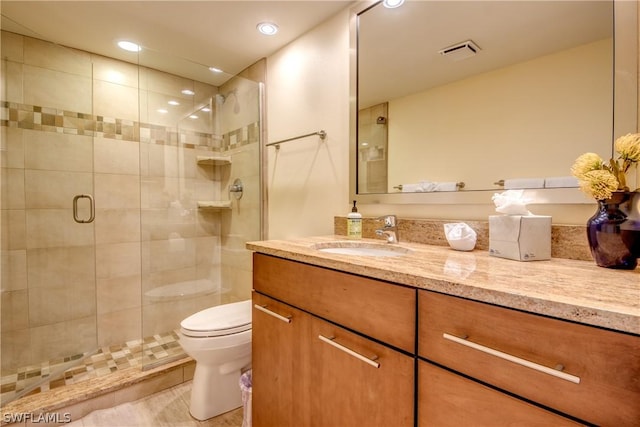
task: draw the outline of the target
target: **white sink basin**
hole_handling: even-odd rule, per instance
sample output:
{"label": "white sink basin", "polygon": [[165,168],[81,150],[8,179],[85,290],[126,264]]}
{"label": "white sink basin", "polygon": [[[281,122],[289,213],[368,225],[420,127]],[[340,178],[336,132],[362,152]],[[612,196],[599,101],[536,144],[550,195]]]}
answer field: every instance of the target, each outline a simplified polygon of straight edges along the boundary
{"label": "white sink basin", "polygon": [[383,257],[393,257],[405,255],[411,252],[410,249],[398,246],[387,244],[381,244],[366,242],[337,241],[337,242],[318,243],[314,245],[315,249],[321,252],[345,255]]}

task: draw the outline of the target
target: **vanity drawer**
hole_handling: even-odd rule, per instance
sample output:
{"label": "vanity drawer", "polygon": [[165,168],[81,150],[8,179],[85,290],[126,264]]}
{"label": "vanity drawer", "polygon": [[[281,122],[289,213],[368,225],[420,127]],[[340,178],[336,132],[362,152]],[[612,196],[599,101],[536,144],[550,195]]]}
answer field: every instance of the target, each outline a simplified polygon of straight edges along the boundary
{"label": "vanity drawer", "polygon": [[484,427],[509,426],[548,427],[582,426],[584,425],[511,396],[421,360],[418,364],[419,379],[418,392],[419,399],[418,408],[418,427],[459,427],[463,426]]}
{"label": "vanity drawer", "polygon": [[369,336],[411,353],[415,352],[416,298],[416,290],[372,279],[257,253],[253,254],[253,278],[254,290],[331,321]]}
{"label": "vanity drawer", "polygon": [[[422,357],[541,404],[598,425],[619,426],[637,426],[640,419],[640,337],[600,329],[426,291],[419,291],[419,311],[418,354]],[[551,374],[569,374],[562,378]],[[562,372],[553,368],[563,365]]]}

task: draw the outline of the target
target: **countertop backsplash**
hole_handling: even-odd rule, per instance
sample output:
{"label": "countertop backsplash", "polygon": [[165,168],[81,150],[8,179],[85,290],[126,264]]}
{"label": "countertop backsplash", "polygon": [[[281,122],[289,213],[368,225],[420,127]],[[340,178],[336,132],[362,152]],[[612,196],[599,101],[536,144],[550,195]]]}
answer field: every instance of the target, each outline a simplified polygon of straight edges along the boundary
{"label": "countertop backsplash", "polygon": [[[434,219],[411,219],[397,218],[398,233],[400,242],[410,242],[431,245],[448,246],[443,227],[444,223],[464,222],[476,231],[477,237],[476,250],[489,250],[489,225],[487,221],[444,220]],[[587,241],[586,226],[568,225],[552,225],[552,239],[551,257],[587,261],[593,261]],[[381,222],[375,218],[362,217],[362,234],[364,238],[382,239],[375,235],[375,230],[381,228]],[[334,221],[334,234],[346,236],[347,220],[346,216],[335,216]]]}

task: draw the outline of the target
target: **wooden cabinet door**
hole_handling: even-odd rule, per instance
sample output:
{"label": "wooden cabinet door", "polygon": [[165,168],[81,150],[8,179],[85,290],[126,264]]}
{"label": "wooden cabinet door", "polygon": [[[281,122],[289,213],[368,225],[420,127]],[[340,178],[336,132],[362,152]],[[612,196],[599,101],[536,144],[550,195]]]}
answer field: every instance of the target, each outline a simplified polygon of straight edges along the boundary
{"label": "wooden cabinet door", "polygon": [[414,358],[322,320],[314,317],[312,323],[312,331],[308,348],[312,357],[311,372],[313,395],[311,424],[297,424],[298,426],[309,425],[313,427],[412,427],[414,423]]}
{"label": "wooden cabinet door", "polygon": [[511,426],[526,427],[549,427],[576,426],[583,425],[561,416],[451,372],[421,360],[418,363],[419,372],[418,399],[418,427],[459,427],[463,426],[486,427]]}
{"label": "wooden cabinet door", "polygon": [[280,427],[309,425],[310,414],[309,405],[311,389],[308,380],[310,352],[304,349],[304,342],[310,334],[311,316],[290,306],[254,292],[253,297],[252,344],[252,422],[254,427]]}

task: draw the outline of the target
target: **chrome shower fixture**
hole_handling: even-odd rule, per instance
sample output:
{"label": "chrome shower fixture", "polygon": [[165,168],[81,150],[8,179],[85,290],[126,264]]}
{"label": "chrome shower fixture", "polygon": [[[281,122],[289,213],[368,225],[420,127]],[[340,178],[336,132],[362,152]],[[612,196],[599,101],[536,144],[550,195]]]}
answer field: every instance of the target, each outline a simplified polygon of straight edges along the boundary
{"label": "chrome shower fixture", "polygon": [[240,110],[240,106],[239,104],[237,92],[237,88],[235,88],[226,93],[225,95],[221,94],[216,94],[216,100],[219,105],[224,105],[229,98],[229,97],[233,95],[235,99],[233,110],[234,114],[238,114]]}

